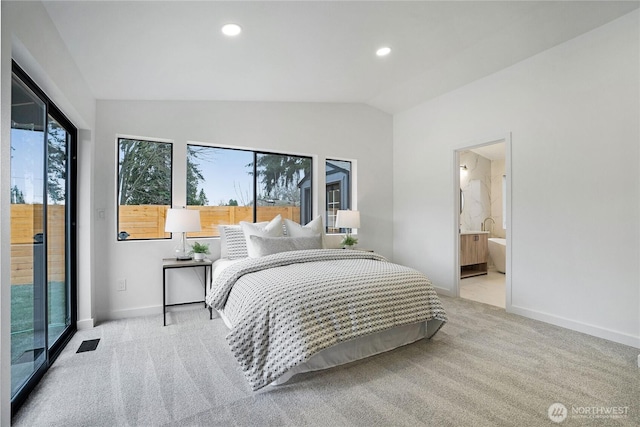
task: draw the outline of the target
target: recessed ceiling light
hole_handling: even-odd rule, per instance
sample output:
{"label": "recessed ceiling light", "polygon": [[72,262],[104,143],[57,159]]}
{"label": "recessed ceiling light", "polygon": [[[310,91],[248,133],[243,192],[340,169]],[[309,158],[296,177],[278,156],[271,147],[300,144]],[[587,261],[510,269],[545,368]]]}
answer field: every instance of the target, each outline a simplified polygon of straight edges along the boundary
{"label": "recessed ceiling light", "polygon": [[387,47],[381,47],[376,51],[376,55],[379,56],[386,56],[391,53],[391,48]]}
{"label": "recessed ceiling light", "polygon": [[242,29],[239,25],[231,23],[229,24],[225,24],[222,28],[222,33],[228,36],[236,36],[241,33]]}

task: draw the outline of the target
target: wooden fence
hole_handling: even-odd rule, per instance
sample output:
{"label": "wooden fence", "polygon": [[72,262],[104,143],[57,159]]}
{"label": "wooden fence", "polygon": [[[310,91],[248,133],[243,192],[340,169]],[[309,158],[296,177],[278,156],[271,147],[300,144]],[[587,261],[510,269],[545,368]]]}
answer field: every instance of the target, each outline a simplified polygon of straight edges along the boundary
{"label": "wooden fence", "polygon": [[[11,204],[11,284],[16,285],[33,283],[34,237],[37,233],[42,233],[42,205],[20,204]],[[166,211],[170,206],[146,205],[120,205],[119,215],[120,227],[118,231],[126,231],[130,235],[129,239],[153,239],[170,237],[170,233],[164,233]],[[48,281],[65,281],[65,205],[48,205]],[[253,208],[234,206],[209,206],[205,207],[188,207],[200,210],[202,232],[188,233],[188,237],[219,237],[218,225],[233,224],[253,220]],[[257,210],[257,222],[269,221],[279,214],[284,218],[300,223],[300,208],[291,206],[259,206]]]}
{"label": "wooden fence", "polygon": [[[170,233],[164,233],[166,211],[170,206],[152,205],[121,205],[119,209],[119,232],[126,231],[129,235],[128,239],[154,239],[166,237],[170,237]],[[253,222],[253,207],[237,206],[190,206],[189,209],[196,209],[200,211],[201,232],[188,233],[187,237],[219,237],[218,225],[236,224],[242,221]],[[286,206],[258,206],[257,211],[257,222],[268,221],[280,214],[283,219],[287,218],[296,222],[300,223],[300,207]]]}
{"label": "wooden fence", "polygon": [[[34,236],[43,232],[42,223],[43,206],[39,204],[11,204],[11,284],[33,284]],[[65,281],[65,205],[47,205],[48,215],[48,251],[47,255],[48,267],[48,281]]]}

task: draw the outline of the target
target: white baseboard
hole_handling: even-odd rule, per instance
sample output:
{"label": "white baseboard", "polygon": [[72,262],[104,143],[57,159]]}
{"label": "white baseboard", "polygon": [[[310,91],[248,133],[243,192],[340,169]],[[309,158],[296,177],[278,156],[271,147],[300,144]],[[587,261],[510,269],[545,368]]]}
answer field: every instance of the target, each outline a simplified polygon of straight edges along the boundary
{"label": "white baseboard", "polygon": [[129,318],[145,316],[152,315],[162,314],[162,306],[158,305],[159,306],[153,306],[137,308],[110,311],[103,316],[101,316],[101,320],[112,320]]}
{"label": "white baseboard", "polygon": [[[113,320],[130,318],[153,315],[158,315],[162,314],[162,305],[152,306],[131,309],[117,310],[106,313],[100,316],[100,320]],[[174,311],[193,310],[199,308],[205,310],[203,303],[193,303],[184,305],[172,306],[166,308],[167,313]]]}
{"label": "white baseboard", "polygon": [[438,295],[442,295],[450,297],[456,297],[456,295],[449,289],[437,287],[434,286],[434,288],[436,292]]}
{"label": "white baseboard", "polygon": [[626,345],[636,348],[640,348],[640,337],[631,335],[608,329],[561,317],[546,313],[540,312],[526,308],[511,305],[507,311],[518,315],[558,326],[604,339]]}
{"label": "white baseboard", "polygon": [[77,320],[76,325],[77,330],[79,330],[92,329],[95,325],[94,318],[91,318],[87,319]]}

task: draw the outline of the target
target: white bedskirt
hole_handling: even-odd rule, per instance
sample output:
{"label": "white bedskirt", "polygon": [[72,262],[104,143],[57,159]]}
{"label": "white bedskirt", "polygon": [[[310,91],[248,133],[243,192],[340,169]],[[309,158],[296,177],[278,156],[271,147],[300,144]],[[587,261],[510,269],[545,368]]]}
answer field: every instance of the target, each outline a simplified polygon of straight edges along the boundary
{"label": "white bedskirt", "polygon": [[[417,341],[433,335],[440,325],[441,321],[433,320],[431,321],[399,326],[366,336],[347,341],[321,351],[305,362],[289,370],[270,385],[280,385],[286,383],[296,374],[326,369],[358,360],[388,351]],[[218,312],[226,326],[231,330],[231,324],[222,310]]]}

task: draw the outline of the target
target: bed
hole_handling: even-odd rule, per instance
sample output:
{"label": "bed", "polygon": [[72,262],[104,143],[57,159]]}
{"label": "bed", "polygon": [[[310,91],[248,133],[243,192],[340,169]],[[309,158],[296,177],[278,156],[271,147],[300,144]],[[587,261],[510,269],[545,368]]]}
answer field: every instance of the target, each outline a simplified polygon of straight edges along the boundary
{"label": "bed", "polygon": [[420,272],[388,261],[379,254],[357,250],[325,249],[316,235],[290,237],[295,233],[289,230],[288,237],[244,235],[249,247],[258,242],[257,251],[250,256],[229,256],[230,250],[223,251],[224,257],[214,263],[214,279],[206,299],[210,311],[216,310],[229,329],[226,339],[250,387],[256,391],[270,384],[282,384],[298,373],[323,369],[366,357],[433,336],[447,320],[445,312],[429,280]]}

